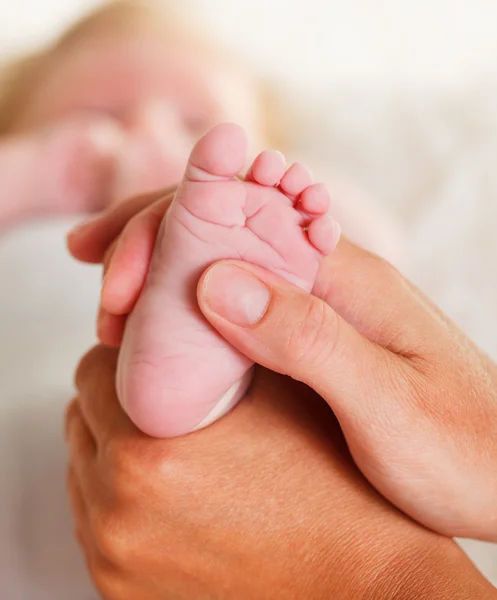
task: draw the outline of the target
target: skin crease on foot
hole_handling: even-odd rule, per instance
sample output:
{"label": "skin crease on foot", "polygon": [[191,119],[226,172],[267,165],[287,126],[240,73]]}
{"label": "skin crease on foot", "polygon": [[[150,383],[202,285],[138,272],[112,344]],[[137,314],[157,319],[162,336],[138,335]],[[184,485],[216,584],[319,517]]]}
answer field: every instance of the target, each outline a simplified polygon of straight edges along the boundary
{"label": "skin crease on foot", "polygon": [[[233,124],[224,124],[215,128],[200,140],[193,149],[184,179],[161,225],[144,288],[128,320],[121,349],[117,380],[118,393],[123,406],[136,425],[147,434],[158,437],[170,437],[185,434],[222,416],[243,396],[249,383],[252,363],[224,342],[203,319],[196,302],[196,287],[199,277],[208,265],[223,258],[240,258],[268,269],[307,291],[311,291],[322,258],[333,251],[339,236],[339,226],[328,214],[330,200],[326,188],[319,184],[313,186],[311,174],[303,165],[297,164],[286,170],[284,157],[279,152],[265,151],[255,160],[243,182],[235,178],[245,166],[247,154],[247,138],[242,128]],[[106,278],[107,295],[111,282]],[[245,285],[241,276],[238,286]],[[251,315],[239,315],[243,320]]]}

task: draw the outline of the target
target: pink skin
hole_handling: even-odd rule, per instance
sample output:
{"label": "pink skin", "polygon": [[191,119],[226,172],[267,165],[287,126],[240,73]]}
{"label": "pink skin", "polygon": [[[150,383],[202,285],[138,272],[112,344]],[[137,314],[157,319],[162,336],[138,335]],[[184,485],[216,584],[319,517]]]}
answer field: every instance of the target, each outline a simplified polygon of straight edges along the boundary
{"label": "pink skin", "polygon": [[[170,437],[188,433],[200,424],[229,389],[247,373],[253,364],[226,343],[207,323],[199,311],[196,300],[196,286],[202,272],[215,261],[228,258],[240,258],[263,267],[310,291],[313,286],[321,260],[333,250],[338,240],[339,227],[327,214],[330,199],[324,187],[312,185],[308,171],[299,164],[285,173],[285,162],[280,154],[266,151],[255,160],[244,183],[234,178],[244,167],[247,154],[247,140],[242,128],[227,123],[215,128],[196,145],[191,155],[184,179],[162,223],[144,287],[128,319],[119,361],[117,388],[122,405],[136,425],[147,434],[158,437]],[[107,274],[103,298],[106,309],[105,297],[116,300],[115,306],[124,307],[135,286],[126,287],[127,276],[119,277],[115,268]],[[137,255],[138,265],[142,265],[148,254],[149,243],[145,240],[142,253]],[[140,228],[136,223],[134,232],[128,240],[138,236]],[[312,199],[313,216],[308,209],[308,198]],[[129,281],[136,281],[136,271]]]}
{"label": "pink skin", "polygon": [[209,53],[200,51],[187,40],[163,39],[155,33],[147,36],[129,34],[125,36],[101,34],[88,36],[54,59],[42,81],[31,93],[14,125],[17,135],[0,141],[0,182],[6,193],[0,201],[0,225],[34,214],[52,212],[89,212],[100,209],[114,201],[174,184],[181,179],[192,144],[213,125],[222,120],[235,120],[250,129],[254,142],[259,143],[257,100],[249,81]]}
{"label": "pink skin", "polygon": [[0,202],[0,226],[36,214],[98,210],[107,205],[109,187],[114,171],[122,140],[119,129],[112,121],[104,118],[94,119],[74,118],[65,120],[34,134],[21,135],[6,139],[0,143],[0,180],[3,192]]}
{"label": "pink skin", "polygon": [[141,30],[137,34],[117,35],[90,35],[58,58],[22,117],[20,128],[32,128],[80,113],[113,119],[120,127],[125,138],[109,201],[122,200],[128,197],[175,184],[182,178],[191,148],[198,138],[221,121],[237,121],[249,130],[253,143],[260,145],[258,100],[253,86],[247,77],[221,61],[211,53],[194,45],[191,40],[158,36],[155,31],[145,36]]}
{"label": "pink skin", "polygon": [[[144,34],[141,26],[136,33],[92,32],[55,56],[42,79],[25,100],[21,113],[12,125],[20,138],[6,140],[0,147],[0,183],[6,192],[0,201],[0,224],[37,213],[78,211],[90,212],[117,201],[175,184],[182,178],[191,146],[200,136],[217,123],[228,120],[239,123],[249,132],[252,148],[263,146],[257,85],[244,74],[191,40],[160,32],[157,26]],[[341,192],[338,180],[333,183],[339,200],[334,209],[350,238],[396,262],[402,247],[395,224],[360,201],[360,194],[347,185]],[[81,142],[71,139],[75,149],[68,151],[65,143],[59,144],[60,154],[50,152],[51,159],[47,161],[43,147],[26,143],[25,135],[79,119],[106,120],[120,130],[123,142],[112,157],[89,148],[83,132]],[[292,180],[305,176],[310,183],[311,175],[304,167],[297,165],[285,176],[290,197],[294,195]],[[305,210],[311,216],[322,209],[309,199]],[[28,168],[34,188],[26,187],[25,176]],[[34,149],[39,167],[31,170]],[[20,148],[30,146],[26,156],[21,157]],[[81,155],[81,146],[88,147],[77,161],[69,157]],[[315,190],[308,195],[320,199],[320,193]],[[67,164],[70,171],[65,175],[61,170]],[[54,187],[54,181],[64,181],[64,185]],[[54,170],[54,178],[46,177]]]}

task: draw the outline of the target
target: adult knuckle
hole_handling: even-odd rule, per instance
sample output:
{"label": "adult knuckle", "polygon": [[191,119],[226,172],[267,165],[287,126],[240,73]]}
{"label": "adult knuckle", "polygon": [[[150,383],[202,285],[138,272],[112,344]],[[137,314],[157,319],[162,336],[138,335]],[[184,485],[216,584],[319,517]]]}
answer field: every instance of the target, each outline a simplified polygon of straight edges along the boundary
{"label": "adult knuckle", "polygon": [[76,370],[75,377],[75,381],[77,389],[80,390],[88,380],[89,375],[94,372],[95,368],[108,363],[114,366],[117,361],[117,354],[114,350],[101,345],[97,345],[90,350],[81,360]]}
{"label": "adult knuckle", "polygon": [[131,506],[139,502],[143,504],[143,498],[153,493],[155,488],[166,480],[170,484],[177,476],[179,458],[173,450],[167,440],[152,440],[138,432],[136,434],[130,433],[109,439],[105,446],[100,450],[99,460],[104,479],[114,501]]}
{"label": "adult knuckle", "polygon": [[130,463],[133,459],[132,449],[127,441],[119,436],[109,438],[102,450],[102,457],[105,461],[106,465],[113,470],[119,472],[123,471],[127,472],[130,466]]}
{"label": "adult knuckle", "polygon": [[91,530],[93,539],[99,555],[101,556],[104,562],[121,568],[128,567],[133,564],[137,551],[133,539],[133,529],[129,524],[125,514],[114,507],[105,510],[101,509],[94,512],[91,518]]}
{"label": "adult knuckle", "polygon": [[72,419],[72,418],[76,417],[79,412],[79,409],[77,403],[77,398],[73,398],[67,405],[64,412],[64,422],[66,423]]}
{"label": "adult knuckle", "polygon": [[101,557],[96,557],[89,566],[90,574],[95,585],[104,600],[127,600],[130,598],[124,592],[120,574],[115,569],[111,568],[106,560]]}
{"label": "adult knuckle", "polygon": [[338,329],[338,322],[335,313],[329,309],[325,303],[315,298],[310,298],[308,302],[301,321],[292,328],[287,341],[286,355],[291,358],[293,364],[313,364],[325,362],[335,347]]}
{"label": "adult knuckle", "polygon": [[137,445],[133,439],[116,437],[108,440],[99,457],[105,477],[106,482],[116,500],[129,500],[133,498],[140,483],[142,473],[144,468],[140,461],[140,457],[136,451]]}
{"label": "adult knuckle", "polygon": [[100,353],[101,351],[100,346],[95,346],[90,350],[86,353],[80,361],[76,369],[75,376],[75,381],[77,389],[80,389],[82,381],[84,381],[88,372],[91,368],[93,364],[99,360]]}
{"label": "adult knuckle", "polygon": [[66,441],[69,440],[72,423],[76,420],[80,418],[80,411],[77,400],[75,397],[67,406],[65,410],[64,417],[64,430]]}

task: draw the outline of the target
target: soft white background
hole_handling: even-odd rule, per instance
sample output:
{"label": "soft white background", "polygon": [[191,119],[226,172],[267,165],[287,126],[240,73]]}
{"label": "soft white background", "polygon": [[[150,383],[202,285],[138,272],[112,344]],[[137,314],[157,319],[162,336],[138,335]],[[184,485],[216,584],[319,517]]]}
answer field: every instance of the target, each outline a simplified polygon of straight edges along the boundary
{"label": "soft white background", "polygon": [[[300,151],[353,177],[398,217],[406,230],[409,274],[482,346],[497,358],[497,166],[497,3],[493,0],[346,0],[190,0],[195,15],[263,75],[281,84],[290,114],[304,115],[295,124]],[[69,516],[64,497],[64,449],[60,431],[63,407],[71,392],[71,373],[79,356],[93,341],[92,329],[99,272],[77,266],[65,257],[62,235],[67,223],[24,226],[0,238],[0,590],[8,600],[90,600],[94,599],[70,534]],[[96,1],[71,0],[0,0],[0,57],[6,57],[45,40]],[[497,553],[492,546],[466,544],[487,574],[497,583]]]}

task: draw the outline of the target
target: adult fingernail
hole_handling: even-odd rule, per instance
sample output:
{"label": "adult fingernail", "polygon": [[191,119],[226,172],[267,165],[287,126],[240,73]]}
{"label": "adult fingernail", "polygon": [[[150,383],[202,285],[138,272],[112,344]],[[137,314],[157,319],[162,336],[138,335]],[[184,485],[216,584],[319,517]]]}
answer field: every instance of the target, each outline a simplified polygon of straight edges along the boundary
{"label": "adult fingernail", "polygon": [[211,310],[230,322],[243,327],[253,325],[259,322],[266,312],[270,299],[271,293],[269,288],[259,279],[247,271],[233,265],[226,265],[220,264],[211,268],[204,281],[203,291],[206,302]]}

